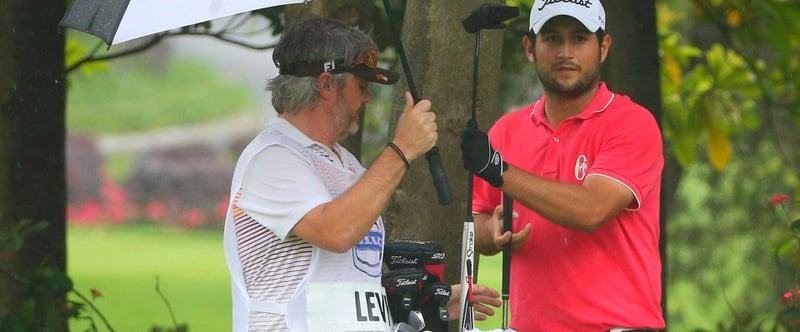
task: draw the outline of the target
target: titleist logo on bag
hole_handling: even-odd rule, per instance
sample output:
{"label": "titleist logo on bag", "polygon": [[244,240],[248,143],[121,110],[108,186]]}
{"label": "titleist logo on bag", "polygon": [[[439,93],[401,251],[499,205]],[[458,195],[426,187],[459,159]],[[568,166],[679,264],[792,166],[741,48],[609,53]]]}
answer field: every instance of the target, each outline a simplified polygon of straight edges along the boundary
{"label": "titleist logo on bag", "polygon": [[389,258],[391,260],[390,264],[412,265],[417,265],[418,263],[418,258],[409,258],[402,256],[393,256]]}
{"label": "titleist logo on bag", "polygon": [[419,281],[418,279],[398,278],[395,282],[395,286],[399,287],[404,286],[409,286],[416,285],[420,282]]}

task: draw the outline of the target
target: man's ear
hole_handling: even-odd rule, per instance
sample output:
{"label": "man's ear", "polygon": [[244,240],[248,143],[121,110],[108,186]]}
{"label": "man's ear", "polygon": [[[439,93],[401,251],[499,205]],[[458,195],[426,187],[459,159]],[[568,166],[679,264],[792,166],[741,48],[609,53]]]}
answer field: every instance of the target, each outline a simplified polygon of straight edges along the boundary
{"label": "man's ear", "polygon": [[606,33],[603,37],[603,38],[599,46],[600,48],[601,62],[605,61],[609,52],[612,42],[612,38],[610,34]]}
{"label": "man's ear", "polygon": [[319,92],[321,97],[325,99],[329,98],[333,94],[335,94],[335,89],[334,78],[332,74],[328,72],[322,72],[317,78],[317,88]]}
{"label": "man's ear", "polygon": [[534,53],[535,49],[535,42],[530,36],[526,34],[523,38],[522,41],[523,47],[525,54],[526,57],[530,63],[535,63],[535,57]]}

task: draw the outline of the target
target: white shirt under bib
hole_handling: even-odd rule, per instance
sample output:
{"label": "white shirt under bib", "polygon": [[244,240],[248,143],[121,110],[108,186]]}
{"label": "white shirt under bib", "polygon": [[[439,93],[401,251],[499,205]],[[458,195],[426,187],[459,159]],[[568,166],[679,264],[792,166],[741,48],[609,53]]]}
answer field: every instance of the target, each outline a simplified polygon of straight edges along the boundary
{"label": "white shirt under bib", "polygon": [[225,224],[224,243],[226,259],[231,273],[233,309],[233,331],[310,331],[389,331],[392,324],[385,293],[381,284],[382,259],[385,232],[382,218],[378,218],[366,237],[349,251],[339,254],[316,247],[289,232],[313,208],[336,198],[352,186],[366,170],[353,155],[337,144],[331,149],[310,139],[284,119],[278,117],[267,124],[265,129],[247,146],[240,157],[233,175],[230,202]]}

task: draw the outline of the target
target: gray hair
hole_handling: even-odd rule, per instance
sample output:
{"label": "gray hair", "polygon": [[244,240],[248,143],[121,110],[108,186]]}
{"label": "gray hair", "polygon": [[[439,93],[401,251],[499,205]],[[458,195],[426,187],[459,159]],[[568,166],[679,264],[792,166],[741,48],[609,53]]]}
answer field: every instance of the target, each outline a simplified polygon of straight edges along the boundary
{"label": "gray hair", "polygon": [[[364,32],[333,19],[315,16],[302,19],[287,28],[273,51],[273,61],[279,68],[283,65],[319,61],[332,61],[349,63],[357,57],[367,53],[377,47],[374,41]],[[268,82],[267,91],[272,91],[272,104],[278,113],[286,112],[291,113],[297,112],[302,107],[313,107],[317,105],[319,96],[315,77],[280,74]],[[341,89],[353,75],[349,73],[340,73],[334,75],[336,85]]]}

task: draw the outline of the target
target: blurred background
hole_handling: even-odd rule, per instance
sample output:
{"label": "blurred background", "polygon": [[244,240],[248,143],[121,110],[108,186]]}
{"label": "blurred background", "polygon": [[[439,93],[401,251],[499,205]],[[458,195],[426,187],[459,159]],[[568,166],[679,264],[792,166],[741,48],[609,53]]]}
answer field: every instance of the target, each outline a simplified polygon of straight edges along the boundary
{"label": "blurred background", "polygon": [[[117,331],[144,331],[156,326],[188,325],[192,331],[224,331],[230,329],[230,284],[222,250],[222,227],[233,167],[239,152],[274,113],[263,86],[276,73],[269,50],[253,50],[198,37],[174,37],[140,54],[84,66],[69,76],[67,111],[68,229],[68,272],[79,292],[94,295],[92,301]],[[800,44],[795,36],[800,18],[798,1],[657,1],[664,125],[667,150],[681,166],[680,176],[671,185],[675,188],[664,230],[669,239],[664,265],[666,273],[667,319],[671,331],[768,331],[779,320],[784,331],[800,326],[798,256],[797,190],[798,186],[798,80]],[[367,165],[385,137],[391,111],[391,88],[370,87],[376,97],[365,114],[363,161]],[[539,96],[532,72],[513,67],[516,60],[504,59],[500,103],[506,112]],[[499,287],[499,256],[482,257],[478,281]],[[70,30],[70,46],[93,45],[98,40]],[[70,321],[73,330],[84,330],[92,323],[87,320]],[[479,328],[498,328],[499,316]],[[391,48],[381,58],[395,61]],[[503,55],[518,51],[510,47]]]}

